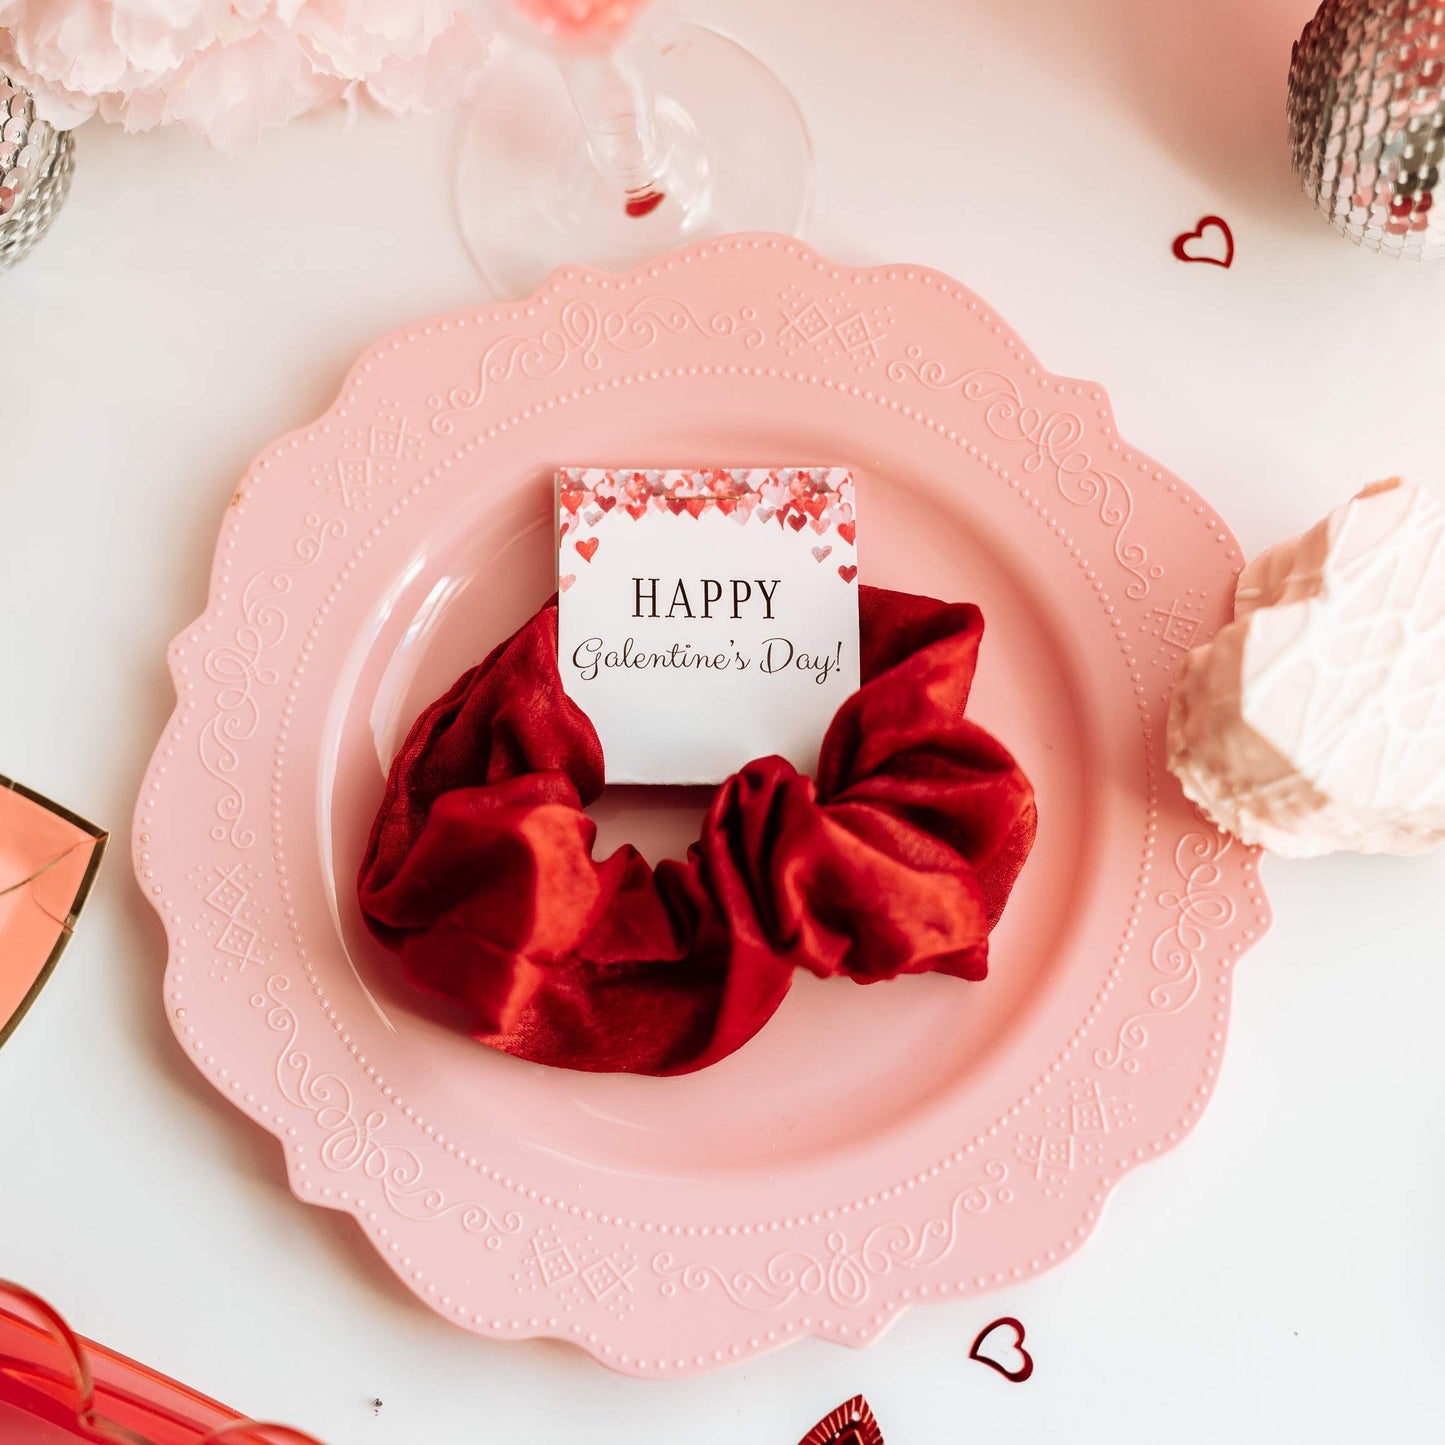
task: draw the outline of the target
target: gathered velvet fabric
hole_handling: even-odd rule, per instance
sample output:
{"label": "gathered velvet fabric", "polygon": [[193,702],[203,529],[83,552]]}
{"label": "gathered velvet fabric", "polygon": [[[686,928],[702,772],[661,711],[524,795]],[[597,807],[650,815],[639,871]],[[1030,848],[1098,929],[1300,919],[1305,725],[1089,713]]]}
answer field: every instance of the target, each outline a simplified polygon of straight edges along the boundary
{"label": "gathered velvet fabric", "polygon": [[796,969],[868,983],[930,971],[978,981],[988,969],[988,938],[1033,842],[1037,816],[1031,786],[1006,749],[964,717],[984,624],[978,608],[861,586],[861,687],[837,711],[822,744],[815,782],[775,755],[750,762],[718,788],[686,859],[652,866],[630,845],[594,861],[595,825],[582,810],[604,790],[604,759],[595,731],[559,681],[556,598],[420,716],[391,770],[358,881],[361,908],[374,935],[398,954],[415,985],[465,1005],[479,1041],[527,1060],[582,1070],[674,1074],[704,1068],[738,1049],[766,1023],[785,997]]}

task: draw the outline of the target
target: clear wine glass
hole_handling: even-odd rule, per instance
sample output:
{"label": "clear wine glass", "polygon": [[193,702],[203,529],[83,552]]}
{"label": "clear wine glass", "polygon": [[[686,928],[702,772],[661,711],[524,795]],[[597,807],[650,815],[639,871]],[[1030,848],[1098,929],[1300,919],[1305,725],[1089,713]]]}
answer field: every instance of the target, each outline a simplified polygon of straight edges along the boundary
{"label": "clear wine glass", "polygon": [[528,294],[560,264],[579,263],[619,271],[688,240],[737,231],[799,232],[811,204],[813,167],[807,128],[788,90],[755,56],[716,30],[651,14],[646,0],[476,0],[501,36],[461,142],[457,179],[458,215],[464,238],[491,294],[504,299]]}

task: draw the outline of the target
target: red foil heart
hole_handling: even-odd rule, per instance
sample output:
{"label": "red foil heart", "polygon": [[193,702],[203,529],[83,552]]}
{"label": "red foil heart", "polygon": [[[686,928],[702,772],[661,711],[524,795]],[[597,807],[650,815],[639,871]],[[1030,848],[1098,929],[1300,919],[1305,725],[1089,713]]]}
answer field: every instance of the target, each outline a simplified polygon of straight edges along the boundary
{"label": "red foil heart", "polygon": [[[1175,257],[1184,262],[1216,265],[1226,269],[1230,267],[1234,258],[1234,239],[1228,223],[1219,216],[1209,215],[1201,218],[1193,231],[1182,233],[1174,239],[1172,250]],[[1226,247],[1223,258],[1205,254],[1192,254],[1189,249],[1191,243],[1203,241],[1206,230],[1221,233]]]}
{"label": "red foil heart", "polygon": [[[1025,1330],[1021,1322],[1013,1317],[1001,1317],[988,1324],[975,1338],[969,1352],[969,1358],[988,1366],[1013,1383],[1022,1383],[1031,1377],[1034,1367],[1034,1361],[1030,1353],[1024,1348]],[[1011,1369],[983,1351],[989,1337],[994,1331],[1002,1328],[1011,1328],[1014,1333],[1013,1348],[1021,1358],[1022,1363],[1017,1369]]]}
{"label": "red foil heart", "polygon": [[871,1409],[863,1395],[858,1395],[841,1405],[822,1420],[800,1441],[798,1445],[885,1445],[884,1438]]}

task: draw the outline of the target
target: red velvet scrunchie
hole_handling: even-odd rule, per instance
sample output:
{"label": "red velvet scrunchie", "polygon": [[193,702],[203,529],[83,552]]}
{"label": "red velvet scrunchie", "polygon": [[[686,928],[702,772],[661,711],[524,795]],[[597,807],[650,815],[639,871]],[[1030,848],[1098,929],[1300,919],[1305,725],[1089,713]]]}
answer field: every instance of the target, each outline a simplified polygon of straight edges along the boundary
{"label": "red velvet scrunchie", "polygon": [[797,967],[865,983],[928,970],[977,981],[987,972],[987,938],[1034,840],[1036,813],[1031,786],[1005,748],[964,717],[984,623],[977,608],[862,586],[860,593],[862,687],[839,708],[822,744],[816,784],[776,755],[751,762],[720,786],[685,861],[666,860],[654,870],[631,845],[594,862],[595,825],[582,810],[603,792],[603,758],[595,730],[563,690],[558,671],[555,599],[421,715],[393,765],[360,874],[360,906],[373,933],[401,957],[414,984],[469,1006],[480,1041],[528,1060],[585,1070],[672,1074],[703,1068],[741,1047],[778,1009]]}

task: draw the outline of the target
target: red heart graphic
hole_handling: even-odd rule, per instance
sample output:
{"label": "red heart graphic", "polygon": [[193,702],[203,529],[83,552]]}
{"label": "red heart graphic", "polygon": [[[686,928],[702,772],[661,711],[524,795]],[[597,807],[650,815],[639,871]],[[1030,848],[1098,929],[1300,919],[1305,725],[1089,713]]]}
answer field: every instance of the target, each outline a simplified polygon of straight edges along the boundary
{"label": "red heart graphic", "polygon": [[687,500],[682,498],[670,497],[665,500],[666,508],[675,515],[680,515],[683,511],[687,504]]}
{"label": "red heart graphic", "polygon": [[852,583],[857,574],[858,570],[857,565],[840,565],[837,570],[840,577],[847,583]]}
{"label": "red heart graphic", "polygon": [[617,499],[616,495],[610,496],[603,496],[599,495],[597,498],[597,503],[604,513],[609,511],[616,505]]}
{"label": "red heart graphic", "polygon": [[884,1437],[864,1396],[858,1395],[841,1405],[822,1420],[800,1441],[798,1445],[885,1445]]}
{"label": "red heart graphic", "polygon": [[725,515],[731,514],[738,504],[738,499],[734,497],[721,497],[716,500],[716,508]]}
{"label": "red heart graphic", "polygon": [[838,524],[837,531],[844,542],[850,545],[854,543],[856,536],[856,523],[850,521]]}
{"label": "red heart graphic", "polygon": [[[1021,1322],[1013,1317],[1002,1317],[987,1325],[974,1340],[969,1352],[969,1358],[989,1366],[1010,1382],[1021,1383],[1030,1378],[1034,1368],[1034,1361],[1029,1352],[1024,1348],[1025,1330]],[[983,1352],[983,1347],[991,1332],[1004,1327],[1012,1328],[1014,1335],[1013,1347],[1021,1358],[1023,1364],[1016,1369],[1011,1369]]]}
{"label": "red heart graphic", "polygon": [[693,497],[686,502],[686,511],[696,519],[710,504],[709,499],[704,497]]}
{"label": "red heart graphic", "polygon": [[801,530],[806,524],[808,520],[806,514],[799,512],[793,512],[788,515],[788,524],[795,530]]}
{"label": "red heart graphic", "polygon": [[827,498],[819,494],[803,500],[801,504],[811,517],[816,518],[821,515],[827,504]]}
{"label": "red heart graphic", "polygon": [[584,560],[590,563],[599,546],[599,540],[596,536],[578,541],[574,544],[577,552],[582,556]]}
{"label": "red heart graphic", "polygon": [[[1230,267],[1234,258],[1234,241],[1230,227],[1221,217],[1209,215],[1201,218],[1193,231],[1180,234],[1173,241],[1173,254],[1179,261],[1211,264],[1226,268]],[[1222,234],[1225,248],[1223,258],[1206,254],[1191,254],[1188,248],[1191,242],[1203,240],[1205,230],[1215,230]]]}
{"label": "red heart graphic", "polygon": [[585,490],[577,489],[570,489],[562,491],[560,498],[563,506],[569,511],[575,514],[588,494]]}
{"label": "red heart graphic", "polygon": [[648,510],[649,504],[646,500],[639,502],[630,502],[624,505],[626,512],[635,520],[645,515]]}

